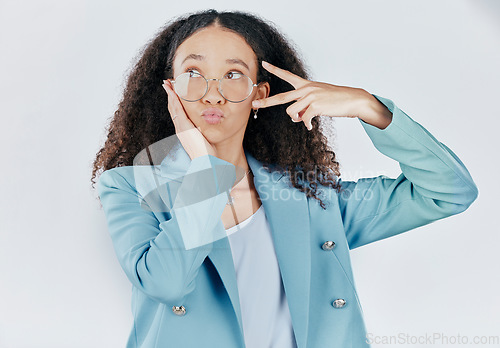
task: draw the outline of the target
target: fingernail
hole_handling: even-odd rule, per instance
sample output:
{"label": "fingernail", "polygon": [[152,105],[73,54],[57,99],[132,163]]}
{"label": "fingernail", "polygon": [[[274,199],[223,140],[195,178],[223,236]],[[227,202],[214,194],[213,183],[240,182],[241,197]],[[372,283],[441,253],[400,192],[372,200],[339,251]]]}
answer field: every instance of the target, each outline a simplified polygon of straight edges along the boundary
{"label": "fingernail", "polygon": [[252,106],[255,107],[260,107],[261,103],[259,101],[255,100],[252,102]]}
{"label": "fingernail", "polygon": [[262,61],[262,65],[265,67],[270,65],[271,64],[265,61]]}

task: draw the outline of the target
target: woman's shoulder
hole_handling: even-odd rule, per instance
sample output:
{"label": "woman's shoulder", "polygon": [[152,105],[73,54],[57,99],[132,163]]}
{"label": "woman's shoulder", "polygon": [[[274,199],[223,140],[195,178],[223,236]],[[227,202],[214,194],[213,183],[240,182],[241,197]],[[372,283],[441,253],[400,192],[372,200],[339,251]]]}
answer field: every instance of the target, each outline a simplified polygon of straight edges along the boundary
{"label": "woman's shoulder", "polygon": [[135,165],[131,166],[120,166],[103,171],[99,177],[97,184],[98,192],[106,188],[114,188],[132,190],[137,192],[145,190],[151,190],[150,186],[162,181],[158,179],[161,178],[161,171],[159,166],[139,165]]}

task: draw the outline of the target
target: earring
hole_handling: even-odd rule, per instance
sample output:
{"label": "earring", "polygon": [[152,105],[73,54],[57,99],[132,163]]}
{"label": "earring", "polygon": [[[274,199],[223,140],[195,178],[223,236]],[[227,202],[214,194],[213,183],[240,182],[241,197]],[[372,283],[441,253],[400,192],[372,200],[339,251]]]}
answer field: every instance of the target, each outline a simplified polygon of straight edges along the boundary
{"label": "earring", "polygon": [[254,110],[254,119],[257,119],[257,115],[258,109]]}

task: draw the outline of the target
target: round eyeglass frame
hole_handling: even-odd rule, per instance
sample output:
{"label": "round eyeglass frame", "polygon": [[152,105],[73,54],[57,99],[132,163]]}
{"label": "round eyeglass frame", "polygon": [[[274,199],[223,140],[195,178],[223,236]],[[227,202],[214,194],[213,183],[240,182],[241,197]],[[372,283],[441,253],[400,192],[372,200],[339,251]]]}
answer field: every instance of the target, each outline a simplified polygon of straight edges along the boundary
{"label": "round eyeglass frame", "polygon": [[234,101],[227,99],[224,95],[221,90],[221,81],[226,75],[225,73],[221,78],[217,79],[215,78],[209,79],[205,78],[202,74],[188,71],[178,75],[176,79],[169,79],[169,80],[172,84],[175,91],[175,80],[180,76],[186,74],[192,74],[190,73],[196,74],[202,77],[206,82],[206,88],[205,92],[201,98],[194,100],[189,100],[178,96],[182,99],[189,102],[194,102],[199,100],[203,98],[208,92],[208,81],[215,80],[219,82],[218,85],[218,90],[222,97],[226,100],[230,102],[237,103],[242,102],[248,98],[251,94],[253,90],[253,88],[258,86],[261,82],[257,84],[253,83],[253,80],[248,76],[242,73],[238,73],[244,76],[250,80],[252,84],[252,88],[249,93],[248,96],[243,99],[239,101]]}

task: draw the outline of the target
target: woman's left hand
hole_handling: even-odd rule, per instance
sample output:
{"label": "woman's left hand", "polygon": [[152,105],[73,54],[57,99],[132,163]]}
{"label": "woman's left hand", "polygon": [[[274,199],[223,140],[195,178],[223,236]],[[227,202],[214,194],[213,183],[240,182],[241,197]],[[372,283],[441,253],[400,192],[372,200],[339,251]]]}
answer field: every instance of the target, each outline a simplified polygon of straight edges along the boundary
{"label": "woman's left hand", "polygon": [[258,104],[252,103],[253,107],[258,108],[268,107],[280,104],[284,104],[296,100],[296,102],[287,107],[286,111],[294,123],[303,121],[308,130],[312,129],[312,119],[316,116],[343,117],[358,117],[367,123],[371,124],[380,128],[384,128],[392,121],[392,113],[370,93],[360,88],[354,88],[307,80],[288,71],[277,67],[267,62],[263,62],[263,66],[266,70],[291,84],[296,89],[266,98],[258,100]]}

